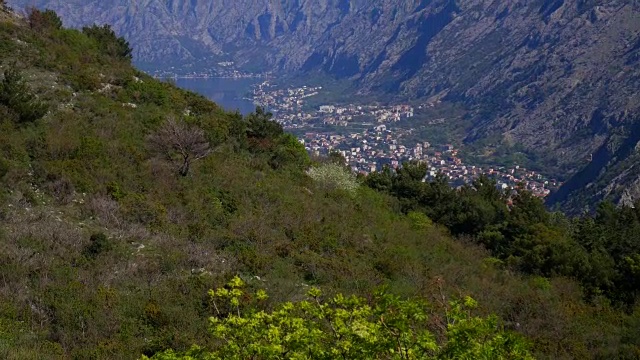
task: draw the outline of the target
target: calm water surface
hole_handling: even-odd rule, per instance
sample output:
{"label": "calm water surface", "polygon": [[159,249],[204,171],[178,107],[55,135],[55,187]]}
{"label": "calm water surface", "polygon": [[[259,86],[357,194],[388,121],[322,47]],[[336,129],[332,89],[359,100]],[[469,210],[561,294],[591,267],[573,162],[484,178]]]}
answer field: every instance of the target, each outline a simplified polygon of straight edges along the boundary
{"label": "calm water surface", "polygon": [[245,115],[255,110],[255,106],[251,101],[244,99],[251,91],[251,86],[259,82],[260,79],[244,79],[222,78],[208,78],[206,79],[177,79],[176,83],[179,87],[196,92],[208,98],[222,106],[225,110],[233,111],[238,110]]}

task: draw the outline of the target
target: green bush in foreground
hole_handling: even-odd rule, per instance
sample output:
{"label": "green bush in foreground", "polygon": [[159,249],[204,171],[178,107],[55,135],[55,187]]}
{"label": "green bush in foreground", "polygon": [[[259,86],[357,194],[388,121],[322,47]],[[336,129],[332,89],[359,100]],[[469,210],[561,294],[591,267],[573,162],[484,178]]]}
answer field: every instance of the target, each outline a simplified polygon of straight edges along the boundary
{"label": "green bush in foreground", "polygon": [[[376,293],[370,301],[359,297],[338,295],[329,300],[321,300],[321,291],[313,287],[308,293],[309,300],[279,304],[273,311],[258,310],[243,302],[250,298],[256,305],[269,298],[263,289],[252,295],[243,290],[244,283],[236,276],[227,286],[209,292],[216,316],[210,318],[210,332],[219,345],[214,351],[195,346],[185,353],[177,353],[171,350],[152,356],[157,360],[192,359],[438,359],[532,359],[525,342],[515,334],[503,330],[498,324],[496,317],[483,318],[472,316],[469,311],[476,306],[476,302],[468,297],[459,302],[451,302],[440,318],[432,319],[433,309],[423,300],[402,300],[398,297],[381,292]],[[430,330],[441,328],[442,335]]]}

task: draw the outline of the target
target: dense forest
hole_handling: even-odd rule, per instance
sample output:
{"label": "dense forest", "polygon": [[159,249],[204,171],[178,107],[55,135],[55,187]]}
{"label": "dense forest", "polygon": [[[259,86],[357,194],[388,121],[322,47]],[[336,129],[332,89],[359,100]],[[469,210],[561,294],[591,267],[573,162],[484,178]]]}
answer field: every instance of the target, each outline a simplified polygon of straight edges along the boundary
{"label": "dense forest", "polygon": [[260,109],[247,116],[226,112],[205,98],[150,77],[132,67],[130,46],[106,25],[67,30],[53,11],[30,10],[24,18],[0,10],[0,287],[0,357],[7,359],[232,358],[448,358],[633,359],[640,356],[640,310],[637,301],[640,278],[640,211],[602,203],[597,213],[573,219],[546,211],[540,200],[525,192],[501,193],[487,178],[461,189],[451,189],[444,179],[422,183],[425,168],[417,163],[359,178],[341,166],[338,158],[310,159],[302,145]]}

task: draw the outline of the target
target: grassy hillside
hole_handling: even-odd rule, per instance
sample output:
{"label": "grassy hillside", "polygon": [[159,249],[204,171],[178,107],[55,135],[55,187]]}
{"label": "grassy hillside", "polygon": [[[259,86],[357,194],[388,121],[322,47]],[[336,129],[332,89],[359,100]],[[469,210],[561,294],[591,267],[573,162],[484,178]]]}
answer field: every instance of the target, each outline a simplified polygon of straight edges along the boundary
{"label": "grassy hillside", "polygon": [[581,287],[570,279],[523,276],[500,266],[483,248],[453,237],[418,211],[404,215],[398,199],[356,183],[344,174],[338,179],[306,175],[308,166],[322,166],[322,160],[311,162],[298,142],[260,111],[247,117],[225,112],[202,97],[145,76],[131,66],[126,44],[104,27],[81,30],[63,29],[54,13],[38,13],[25,20],[3,13],[0,17],[0,63],[4,74],[0,95],[0,355],[7,359],[132,359],[171,348],[183,351],[195,343],[205,346],[215,346],[207,331],[207,317],[214,313],[206,290],[219,287],[237,274],[253,289],[266,288],[270,295],[269,304],[301,299],[310,286],[319,286],[327,295],[339,292],[367,297],[380,285],[403,297],[422,297],[444,308],[450,300],[469,295],[479,301],[478,315],[497,314],[503,327],[526,335],[537,358],[633,358],[638,355],[640,323],[634,315],[613,309],[604,298],[596,296],[591,303],[584,302]]}

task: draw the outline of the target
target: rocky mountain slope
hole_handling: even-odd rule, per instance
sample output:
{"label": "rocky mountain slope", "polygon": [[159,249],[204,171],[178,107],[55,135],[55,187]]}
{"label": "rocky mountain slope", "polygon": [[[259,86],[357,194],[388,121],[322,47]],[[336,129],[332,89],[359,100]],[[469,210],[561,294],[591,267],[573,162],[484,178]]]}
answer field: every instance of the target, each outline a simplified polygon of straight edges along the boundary
{"label": "rocky mountain slope", "polygon": [[[465,340],[448,342],[459,348],[477,337],[487,344],[485,332],[503,328],[526,337],[536,359],[634,359],[640,350],[638,318],[598,297],[585,302],[587,289],[602,289],[611,299],[634,301],[639,284],[631,282],[640,242],[629,240],[640,234],[640,214],[623,217],[611,211],[608,219],[622,219],[626,226],[599,240],[595,260],[579,243],[592,241],[590,237],[570,237],[574,230],[552,224],[541,203],[525,194],[508,214],[503,199],[490,183],[486,191],[458,192],[445,185],[422,183],[420,171],[403,170],[404,175],[390,178],[388,189],[414,199],[412,192],[439,208],[418,208],[407,215],[403,209],[414,204],[366,185],[341,166],[321,160],[312,162],[298,141],[260,111],[245,117],[225,111],[202,97],[146,75],[132,67],[125,42],[103,27],[81,31],[65,29],[53,12],[33,12],[27,21],[0,9],[0,324],[0,359],[137,359],[173,349],[182,353],[198,343],[205,352],[221,350],[222,339],[209,331],[211,316],[222,319],[229,314],[261,314],[244,304],[232,310],[209,293],[239,275],[250,290],[267,289],[269,296],[241,295],[240,300],[260,299],[266,312],[288,302],[298,302],[314,286],[326,293],[318,301],[337,299],[336,293],[366,296],[383,287],[391,294],[383,304],[415,313],[416,305],[396,305],[400,299],[420,299],[433,304],[428,321],[422,316],[416,321],[434,332],[434,340],[453,328],[448,326],[458,298],[478,307],[463,320]],[[495,222],[508,221],[505,244],[519,247],[506,263],[503,255],[470,240],[473,231],[489,226],[493,231],[482,232],[500,244],[501,228]],[[274,342],[241,335],[250,350]],[[583,273],[581,283],[563,274],[576,268]],[[496,314],[495,323],[477,322],[489,314]],[[470,232],[461,242],[448,235]],[[481,323],[483,336],[468,335]],[[387,335],[376,335],[376,339],[395,344]],[[517,264],[534,257],[528,269]],[[428,216],[426,211],[454,216],[445,217]],[[595,281],[585,278],[593,274],[604,274]],[[345,296],[350,305],[361,302]],[[367,349],[383,348],[366,342]],[[283,328],[282,339],[292,332]],[[369,319],[370,310],[359,311]],[[362,326],[346,326],[359,332]]]}
{"label": "rocky mountain slope", "polygon": [[[627,190],[626,198],[636,198],[632,183],[640,181],[630,159],[638,140],[635,128],[640,102],[640,2],[617,0],[536,0],[425,0],[412,2],[392,0],[359,1],[329,0],[254,1],[250,0],[137,1],[53,0],[13,0],[12,6],[33,5],[52,8],[60,13],[67,24],[77,26],[93,22],[110,23],[134,45],[137,62],[162,66],[168,63],[197,62],[203,59],[228,59],[243,67],[303,73],[320,70],[335,77],[353,80],[361,93],[384,92],[407,98],[437,97],[464,103],[470,108],[474,125],[467,135],[467,141],[490,140],[495,143],[521,145],[551,172],[569,179],[568,184],[552,201],[570,205],[574,209],[609,194],[618,201]],[[588,195],[581,190],[590,186]]]}

